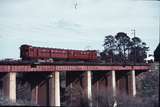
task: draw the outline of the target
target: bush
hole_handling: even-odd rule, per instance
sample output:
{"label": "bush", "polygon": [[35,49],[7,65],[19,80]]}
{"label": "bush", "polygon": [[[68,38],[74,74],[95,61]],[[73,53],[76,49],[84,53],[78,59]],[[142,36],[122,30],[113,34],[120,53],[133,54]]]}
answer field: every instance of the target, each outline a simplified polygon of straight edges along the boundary
{"label": "bush", "polygon": [[39,106],[33,102],[28,101],[26,100],[21,100],[23,99],[19,100],[16,100],[18,101],[14,102],[10,100],[6,97],[2,96],[0,96],[0,106],[14,106],[12,105],[19,106]]}
{"label": "bush", "polygon": [[[129,95],[123,94],[121,93],[123,92],[117,92],[117,96],[115,97],[114,98],[112,94],[110,93],[113,93],[109,90],[106,91],[106,89],[100,88],[102,89],[97,92],[93,92],[94,94],[92,96],[92,107],[159,107],[158,104],[158,100],[156,100],[152,98],[145,98],[141,97],[143,98],[136,96],[138,97],[127,96]],[[72,98],[69,102],[69,97],[68,98],[69,103],[68,101],[67,107],[68,106],[73,107],[73,106],[80,107],[89,107],[90,102],[85,95],[83,95],[84,93],[79,90],[74,89],[73,91],[73,88],[71,93],[71,91],[65,92],[71,95],[73,93],[75,94],[71,96],[73,97]],[[77,97],[75,93],[80,93],[82,94],[78,94],[78,96]],[[76,100],[79,99],[81,100]],[[81,102],[78,102],[79,101]]]}

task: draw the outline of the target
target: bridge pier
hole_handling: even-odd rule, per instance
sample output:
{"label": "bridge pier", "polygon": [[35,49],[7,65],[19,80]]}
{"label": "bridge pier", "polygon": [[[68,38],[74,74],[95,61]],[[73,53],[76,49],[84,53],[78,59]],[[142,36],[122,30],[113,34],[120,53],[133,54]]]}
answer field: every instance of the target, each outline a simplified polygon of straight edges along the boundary
{"label": "bridge pier", "polygon": [[136,74],[135,70],[131,70],[133,71],[129,71],[128,76],[128,95],[132,96],[136,96],[136,76],[135,72]]}
{"label": "bridge pier", "polygon": [[86,71],[87,73],[87,97],[88,95],[87,99],[88,98],[90,102],[89,106],[91,107],[92,105],[92,75],[91,71]]}
{"label": "bridge pier", "polygon": [[115,70],[111,70],[113,71],[110,71],[107,79],[108,83],[108,88],[111,88],[112,94],[115,98],[116,94],[116,75]]}
{"label": "bridge pier", "polygon": [[14,102],[16,102],[16,73],[15,72],[12,72],[5,74],[3,78],[3,90],[2,88],[4,95],[5,96],[9,98],[9,100],[10,100]]}
{"label": "bridge pier", "polygon": [[57,70],[56,72],[52,72],[52,76],[50,80],[50,90],[49,88],[50,92],[49,90],[50,94],[50,104],[48,105],[53,106],[60,106],[60,74]]}
{"label": "bridge pier", "polygon": [[113,92],[113,96],[116,96],[116,75],[115,70],[112,70],[111,73],[112,78],[111,81],[111,85],[112,83],[111,87]]}
{"label": "bridge pier", "polygon": [[85,95],[87,98],[89,102],[88,106],[89,105],[91,107],[92,107],[92,71],[85,71],[83,75],[84,75],[83,78],[83,85],[84,93],[87,95]]}

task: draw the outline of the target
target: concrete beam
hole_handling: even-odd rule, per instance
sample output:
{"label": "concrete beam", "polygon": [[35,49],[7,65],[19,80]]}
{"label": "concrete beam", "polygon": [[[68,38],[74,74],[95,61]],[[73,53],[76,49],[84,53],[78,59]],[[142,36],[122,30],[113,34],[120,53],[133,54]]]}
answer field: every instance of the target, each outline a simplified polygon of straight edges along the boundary
{"label": "concrete beam", "polygon": [[10,72],[12,73],[7,73],[3,78],[3,83],[4,85],[3,89],[4,95],[10,99],[11,101],[16,102],[16,73]]}
{"label": "concrete beam", "polygon": [[51,84],[50,89],[50,106],[60,106],[60,76],[58,71],[54,72],[53,71],[51,81],[50,86]]}

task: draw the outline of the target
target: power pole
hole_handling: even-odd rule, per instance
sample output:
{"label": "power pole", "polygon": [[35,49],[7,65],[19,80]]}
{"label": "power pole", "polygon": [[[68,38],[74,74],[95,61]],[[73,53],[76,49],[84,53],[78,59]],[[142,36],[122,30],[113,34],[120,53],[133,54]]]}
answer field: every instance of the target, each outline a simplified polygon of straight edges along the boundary
{"label": "power pole", "polygon": [[[136,58],[136,47],[134,45],[134,58],[133,56],[134,60],[134,64],[135,66]],[[133,31],[134,39],[136,35],[136,30],[134,29],[130,30]],[[135,45],[135,41],[133,41],[134,43]]]}
{"label": "power pole", "polygon": [[74,7],[76,10],[78,5],[77,1],[76,1],[74,5]]}
{"label": "power pole", "polygon": [[159,44],[160,42],[160,15],[159,17]]}
{"label": "power pole", "polygon": [[133,31],[134,38],[135,38],[136,32],[136,30],[134,29],[130,30]]}

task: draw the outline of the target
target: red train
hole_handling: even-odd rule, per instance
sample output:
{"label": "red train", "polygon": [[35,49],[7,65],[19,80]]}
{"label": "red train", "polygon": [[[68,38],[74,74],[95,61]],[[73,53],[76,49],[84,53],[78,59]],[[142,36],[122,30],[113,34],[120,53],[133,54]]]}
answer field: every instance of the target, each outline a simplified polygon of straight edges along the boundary
{"label": "red train", "polygon": [[49,59],[58,60],[72,60],[89,61],[93,61],[97,60],[97,51],[95,50],[85,50],[87,51],[81,50],[71,50],[65,49],[49,48],[36,47],[29,45],[21,45],[20,50],[20,56],[22,59],[23,60],[36,60],[41,59],[45,60]]}

